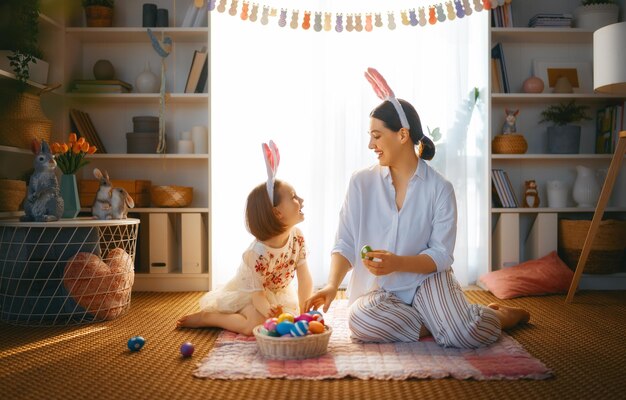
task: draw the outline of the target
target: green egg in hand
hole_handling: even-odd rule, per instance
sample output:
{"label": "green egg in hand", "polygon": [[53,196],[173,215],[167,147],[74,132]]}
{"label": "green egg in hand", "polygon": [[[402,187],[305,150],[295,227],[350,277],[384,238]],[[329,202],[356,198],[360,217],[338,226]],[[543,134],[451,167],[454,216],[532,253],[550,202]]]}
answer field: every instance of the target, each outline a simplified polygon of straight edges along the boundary
{"label": "green egg in hand", "polygon": [[371,247],[368,245],[366,245],[362,247],[360,254],[361,254],[361,258],[364,259],[366,258],[370,260],[374,260],[373,259],[372,257],[366,257],[365,253],[373,251]]}

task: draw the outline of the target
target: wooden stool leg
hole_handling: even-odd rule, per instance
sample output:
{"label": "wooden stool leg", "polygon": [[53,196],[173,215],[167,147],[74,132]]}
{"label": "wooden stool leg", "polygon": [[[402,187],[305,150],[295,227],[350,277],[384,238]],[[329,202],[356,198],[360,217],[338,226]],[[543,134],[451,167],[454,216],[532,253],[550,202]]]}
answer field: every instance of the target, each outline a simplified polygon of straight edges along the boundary
{"label": "wooden stool leg", "polygon": [[620,131],[617,147],[613,156],[593,217],[592,221],[583,246],[571,284],[565,302],[571,303],[577,288],[594,240],[596,235],[616,179],[621,167],[624,156],[626,153],[626,131]]}

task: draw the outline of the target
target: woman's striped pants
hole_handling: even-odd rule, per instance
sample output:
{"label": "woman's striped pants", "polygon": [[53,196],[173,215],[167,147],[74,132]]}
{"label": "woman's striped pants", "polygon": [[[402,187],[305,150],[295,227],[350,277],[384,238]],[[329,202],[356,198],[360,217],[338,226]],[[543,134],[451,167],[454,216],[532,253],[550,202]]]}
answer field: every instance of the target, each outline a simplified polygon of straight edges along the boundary
{"label": "woman's striped pants", "polygon": [[500,322],[494,310],[482,305],[470,304],[466,298],[452,271],[448,271],[435,273],[428,277],[417,290],[411,305],[404,303],[392,293],[382,290],[374,290],[357,299],[351,306],[349,312],[349,325],[352,339],[362,342],[412,342],[419,341],[419,333],[422,325],[430,332],[437,343],[445,347],[468,348],[484,347],[496,341],[501,333]]}

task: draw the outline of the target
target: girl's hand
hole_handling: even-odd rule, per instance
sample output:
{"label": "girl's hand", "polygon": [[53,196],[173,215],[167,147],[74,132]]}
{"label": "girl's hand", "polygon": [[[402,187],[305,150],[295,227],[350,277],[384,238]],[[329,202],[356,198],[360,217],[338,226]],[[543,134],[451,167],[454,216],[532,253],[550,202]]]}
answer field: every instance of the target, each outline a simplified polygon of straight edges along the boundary
{"label": "girl's hand", "polygon": [[283,313],[283,306],[279,304],[277,305],[272,304],[271,306],[270,304],[270,312],[268,316],[265,317],[267,318],[278,317],[279,315]]}
{"label": "girl's hand", "polygon": [[315,293],[304,302],[303,313],[307,312],[311,309],[319,309],[319,307],[323,306],[323,311],[327,312],[332,302],[335,298],[337,293],[337,288],[331,285],[327,285],[323,288]]}
{"label": "girl's hand", "polygon": [[375,250],[366,253],[362,261],[364,266],[375,276],[380,276],[387,275],[398,270],[399,256],[395,255],[395,254],[385,250]]}

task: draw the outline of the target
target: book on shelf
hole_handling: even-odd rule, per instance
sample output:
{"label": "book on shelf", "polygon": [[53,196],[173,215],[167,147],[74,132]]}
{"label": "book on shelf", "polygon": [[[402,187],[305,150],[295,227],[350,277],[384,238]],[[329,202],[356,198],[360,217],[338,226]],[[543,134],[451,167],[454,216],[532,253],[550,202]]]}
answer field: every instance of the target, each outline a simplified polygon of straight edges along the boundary
{"label": "book on shelf", "polygon": [[502,5],[491,10],[492,27],[503,27],[510,28],[514,27],[512,8],[511,2]]}
{"label": "book on shelf", "polygon": [[77,133],[79,137],[83,137],[92,145],[97,147],[99,153],[106,153],[106,149],[99,136],[88,114],[85,112],[75,109],[70,109],[70,121],[72,130]]}
{"label": "book on shelf", "polygon": [[492,186],[493,202],[496,207],[509,208],[515,208],[519,207],[519,204],[507,173],[501,169],[492,169]]}
{"label": "book on shelf", "polygon": [[496,60],[496,62],[499,68],[500,74],[502,78],[502,87],[504,93],[510,93],[510,89],[508,79],[503,46],[501,43],[498,43],[492,47],[491,52],[491,58]]}
{"label": "book on shelf", "polygon": [[519,203],[513,187],[510,180],[507,172],[503,170],[500,170],[500,174],[503,176],[505,183],[506,190],[511,202],[511,207],[515,208],[519,208]]}
{"label": "book on shelf", "polygon": [[[185,93],[199,93],[204,90],[204,86],[206,83],[208,72],[208,53],[206,47],[204,47],[200,50],[195,50],[193,56],[185,87]],[[203,82],[201,89],[200,87],[200,82]]]}
{"label": "book on shelf", "polygon": [[626,108],[626,102],[621,104],[608,106],[597,110],[596,117],[596,145],[595,149],[597,154],[610,154],[614,153],[619,135],[619,132],[625,129],[624,109]]}
{"label": "book on shelf", "polygon": [[571,27],[573,20],[573,15],[568,13],[542,13],[534,15],[529,21],[528,24],[529,27]]}
{"label": "book on shelf", "polygon": [[72,92],[89,93],[126,93],[131,92],[133,88],[131,84],[120,80],[74,80]]}
{"label": "book on shelf", "polygon": [[491,80],[492,88],[492,93],[502,93],[502,78],[497,60],[493,58],[491,60],[491,76],[492,82]]}

